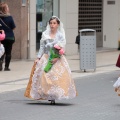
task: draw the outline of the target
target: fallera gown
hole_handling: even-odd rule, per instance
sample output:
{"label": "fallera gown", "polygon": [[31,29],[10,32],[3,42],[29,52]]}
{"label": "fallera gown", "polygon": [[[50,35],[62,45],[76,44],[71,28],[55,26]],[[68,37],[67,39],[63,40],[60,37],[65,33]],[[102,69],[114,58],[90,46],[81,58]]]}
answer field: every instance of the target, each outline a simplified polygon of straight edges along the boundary
{"label": "fallera gown", "polygon": [[65,40],[61,33],[58,31],[54,39],[51,39],[48,32],[46,31],[42,33],[42,38],[40,41],[40,49],[37,57],[41,59],[36,63],[35,62],[32,68],[28,84],[24,95],[29,98],[31,98],[37,100],[55,100],[70,99],[75,98],[77,94],[75,84],[73,78],[72,80],[71,71],[69,65],[64,55],[61,55],[61,56],[58,61],[54,64],[53,65],[49,72],[46,73],[44,70],[45,67],[48,61],[48,60],[50,53],[50,48],[53,47],[54,44],[56,44],[60,45],[64,47],[66,42],[65,41]]}

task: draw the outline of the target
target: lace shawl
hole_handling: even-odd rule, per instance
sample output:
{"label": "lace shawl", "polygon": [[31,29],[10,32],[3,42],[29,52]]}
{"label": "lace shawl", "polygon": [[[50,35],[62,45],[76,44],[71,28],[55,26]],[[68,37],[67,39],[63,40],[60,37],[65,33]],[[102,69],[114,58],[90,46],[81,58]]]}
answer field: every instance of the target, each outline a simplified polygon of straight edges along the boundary
{"label": "lace shawl", "polygon": [[49,34],[51,32],[47,30],[42,33],[42,37],[40,41],[40,47],[37,57],[39,58],[43,57],[42,56],[45,52],[45,48],[48,44],[51,48],[54,44],[57,44],[62,47],[65,48],[66,42],[66,40],[64,36],[61,32],[57,31],[56,36],[55,34],[55,38],[54,38],[52,43],[47,43],[47,45],[45,41],[50,40],[48,39],[52,39],[51,38]]}

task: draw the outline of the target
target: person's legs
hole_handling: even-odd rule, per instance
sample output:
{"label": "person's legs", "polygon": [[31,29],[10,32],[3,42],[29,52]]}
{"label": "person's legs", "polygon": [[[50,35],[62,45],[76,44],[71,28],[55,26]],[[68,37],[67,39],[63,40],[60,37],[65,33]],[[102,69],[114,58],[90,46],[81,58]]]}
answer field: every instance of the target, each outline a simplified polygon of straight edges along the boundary
{"label": "person's legs", "polygon": [[8,71],[10,70],[9,67],[11,59],[11,54],[13,42],[14,41],[10,40],[6,43],[5,52],[6,56],[5,57],[5,69],[3,70]]}
{"label": "person's legs", "polygon": [[3,62],[5,56],[5,66],[4,70],[6,71],[10,71],[9,67],[11,59],[11,56],[12,46],[14,42],[15,41],[9,40],[4,40],[3,43],[5,50],[5,54],[2,56],[1,61]]}
{"label": "person's legs", "polygon": [[2,67],[2,63],[3,63],[0,59],[0,70],[1,72],[3,68]]}

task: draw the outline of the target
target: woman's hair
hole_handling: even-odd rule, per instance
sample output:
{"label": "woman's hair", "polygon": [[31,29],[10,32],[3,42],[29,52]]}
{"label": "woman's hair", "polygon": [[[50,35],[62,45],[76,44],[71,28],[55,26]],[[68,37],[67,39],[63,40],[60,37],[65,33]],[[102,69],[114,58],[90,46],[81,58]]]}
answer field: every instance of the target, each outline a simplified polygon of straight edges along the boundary
{"label": "woman's hair", "polygon": [[52,20],[56,19],[57,23],[60,24],[60,20],[56,17],[51,17],[49,21],[49,25],[51,21]]}
{"label": "woman's hair", "polygon": [[4,14],[8,14],[8,7],[7,3],[3,2],[1,3],[0,4],[0,12],[2,12]]}

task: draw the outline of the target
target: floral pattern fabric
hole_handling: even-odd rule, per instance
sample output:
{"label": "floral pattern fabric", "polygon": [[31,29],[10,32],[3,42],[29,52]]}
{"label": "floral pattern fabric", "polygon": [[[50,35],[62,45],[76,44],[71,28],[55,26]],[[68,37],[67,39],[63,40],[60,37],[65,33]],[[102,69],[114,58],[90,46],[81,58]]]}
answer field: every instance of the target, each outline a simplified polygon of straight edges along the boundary
{"label": "floral pattern fabric", "polygon": [[47,100],[56,100],[67,99],[71,99],[75,97],[76,97],[76,90],[75,85],[73,79],[72,81],[71,71],[69,67],[68,63],[63,54],[60,59],[53,65],[51,69],[48,73],[44,72],[44,67],[46,66],[47,62],[49,56],[47,54],[43,54],[42,58],[40,59],[36,65],[34,65],[34,66],[31,73],[29,82],[25,92],[25,96],[31,98],[38,100],[38,99]]}

